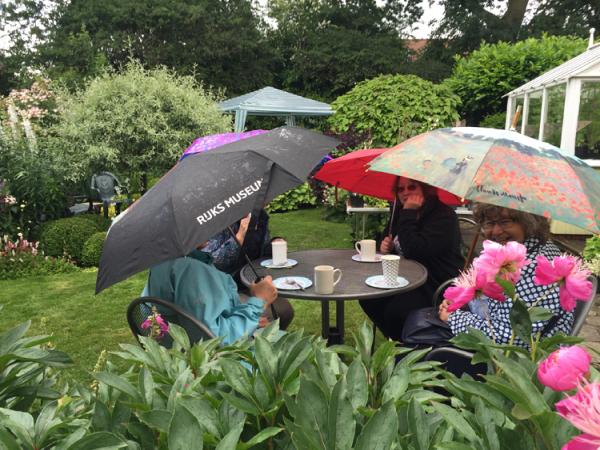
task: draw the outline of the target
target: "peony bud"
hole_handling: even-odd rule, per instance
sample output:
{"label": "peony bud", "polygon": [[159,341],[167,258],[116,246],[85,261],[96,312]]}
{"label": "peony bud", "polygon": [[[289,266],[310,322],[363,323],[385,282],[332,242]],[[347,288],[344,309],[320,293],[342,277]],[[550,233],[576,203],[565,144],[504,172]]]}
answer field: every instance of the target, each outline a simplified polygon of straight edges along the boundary
{"label": "peony bud", "polygon": [[587,375],[590,369],[591,357],[589,353],[583,348],[578,346],[572,346],[568,347],[563,347],[550,354],[538,367],[537,375],[540,383],[556,391],[564,391],[576,388],[583,377]]}

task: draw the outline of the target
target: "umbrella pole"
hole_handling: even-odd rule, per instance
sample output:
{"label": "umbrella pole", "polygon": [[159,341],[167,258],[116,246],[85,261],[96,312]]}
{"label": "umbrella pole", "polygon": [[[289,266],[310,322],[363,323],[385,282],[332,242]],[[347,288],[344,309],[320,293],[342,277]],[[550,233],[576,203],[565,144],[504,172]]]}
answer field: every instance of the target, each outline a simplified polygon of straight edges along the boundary
{"label": "umbrella pole", "polygon": [[391,229],[393,222],[396,208],[397,202],[397,198],[395,198],[393,203],[391,215],[389,224],[388,229],[388,235],[391,235],[392,230]]}
{"label": "umbrella pole", "polygon": [[[256,278],[255,281],[260,281],[262,278],[258,273],[247,253],[238,239],[236,235],[230,225],[227,228],[243,254],[245,259],[246,259],[247,263],[253,272]],[[278,319],[278,315],[272,303],[270,306],[272,315],[274,320]]]}

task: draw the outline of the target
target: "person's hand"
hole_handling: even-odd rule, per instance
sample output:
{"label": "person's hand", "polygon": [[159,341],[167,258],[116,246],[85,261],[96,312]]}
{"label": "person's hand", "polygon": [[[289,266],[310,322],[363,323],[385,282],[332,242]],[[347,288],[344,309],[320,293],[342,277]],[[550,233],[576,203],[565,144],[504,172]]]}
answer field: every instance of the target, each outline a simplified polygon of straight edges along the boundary
{"label": "person's hand", "polygon": [[261,299],[265,302],[265,306],[269,305],[274,302],[277,297],[277,290],[273,284],[271,276],[267,276],[261,280],[257,284],[256,282],[250,285],[250,289],[251,295],[257,297]]}
{"label": "person's hand", "polygon": [[447,322],[450,313],[448,312],[448,308],[450,304],[450,300],[444,299],[439,306],[438,311],[438,315],[440,320],[444,321],[442,322]]}
{"label": "person's hand", "polygon": [[416,209],[420,208],[423,204],[424,200],[424,196],[422,194],[418,193],[413,193],[408,196],[404,202],[403,207],[403,209]]}
{"label": "person's hand", "polygon": [[269,320],[266,316],[262,316],[259,318],[258,327],[260,328],[264,328],[269,325],[270,321]]}
{"label": "person's hand", "polygon": [[394,248],[393,239],[391,235],[387,235],[383,240],[380,245],[380,252],[383,254],[388,254],[392,252]]}
{"label": "person's hand", "polygon": [[236,237],[240,244],[243,244],[246,235],[248,230],[249,225],[251,218],[251,214],[250,212],[247,216],[242,219],[241,219],[238,231],[236,234]]}

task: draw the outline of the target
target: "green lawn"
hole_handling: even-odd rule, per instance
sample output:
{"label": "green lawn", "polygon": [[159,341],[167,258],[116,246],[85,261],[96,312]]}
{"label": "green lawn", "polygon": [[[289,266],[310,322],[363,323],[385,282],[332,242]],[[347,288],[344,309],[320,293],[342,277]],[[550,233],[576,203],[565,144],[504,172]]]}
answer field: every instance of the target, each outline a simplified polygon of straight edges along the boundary
{"label": "green lawn", "polygon": [[[117,349],[119,343],[134,342],[125,319],[125,311],[129,301],[137,297],[142,290],[146,274],[140,273],[102,292],[99,296],[94,295],[96,270],[87,270],[77,273],[31,278],[0,282],[0,304],[4,305],[2,329],[7,329],[26,320],[32,320],[30,334],[54,334],[56,347],[70,354],[76,366],[68,372],[78,380],[85,380],[88,372],[94,367],[98,356],[103,349],[111,351]],[[273,236],[284,236],[288,241],[290,251],[313,248],[351,248],[350,226],[345,223],[328,222],[321,219],[322,209],[312,209],[271,215],[271,231]],[[296,314],[291,329],[304,328],[308,333],[320,334],[320,303],[293,301]],[[348,336],[365,318],[357,302],[346,302],[346,332]],[[333,306],[331,312],[333,321],[335,316]]]}

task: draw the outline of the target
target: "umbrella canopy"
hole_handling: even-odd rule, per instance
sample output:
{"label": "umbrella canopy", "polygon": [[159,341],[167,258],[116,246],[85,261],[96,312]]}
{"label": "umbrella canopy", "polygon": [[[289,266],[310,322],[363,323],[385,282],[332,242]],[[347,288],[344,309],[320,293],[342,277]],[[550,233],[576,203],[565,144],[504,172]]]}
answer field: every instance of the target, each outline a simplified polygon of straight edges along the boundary
{"label": "umbrella canopy", "polygon": [[417,179],[446,190],[465,199],[493,204],[556,219],[598,233],[600,229],[600,175],[578,158],[565,154],[558,148],[518,133],[504,130],[469,127],[440,129],[422,134],[406,141],[384,153],[370,164],[370,169]]}
{"label": "umbrella canopy", "polygon": [[266,133],[268,130],[259,130],[261,129],[244,132],[235,132],[223,133],[200,137],[194,140],[192,144],[186,149],[180,159],[181,160],[192,154],[201,152],[225,145],[229,143]]}
{"label": "umbrella canopy", "polygon": [[302,183],[313,168],[339,141],[315,132],[295,127],[282,127],[260,135],[190,156],[177,164],[153,187],[114,222],[107,235],[100,262],[96,286],[97,292],[135,273],[167,260],[186,255],[198,245],[254,210],[258,210],[276,196]]}
{"label": "umbrella canopy", "polygon": [[[392,201],[396,200],[393,191],[397,176],[392,174],[368,170],[368,163],[388,150],[386,147],[379,149],[369,149],[357,150],[327,162],[313,177],[317,179],[352,192]],[[438,189],[438,196],[442,202],[451,205],[462,205],[460,198],[441,189]]]}

